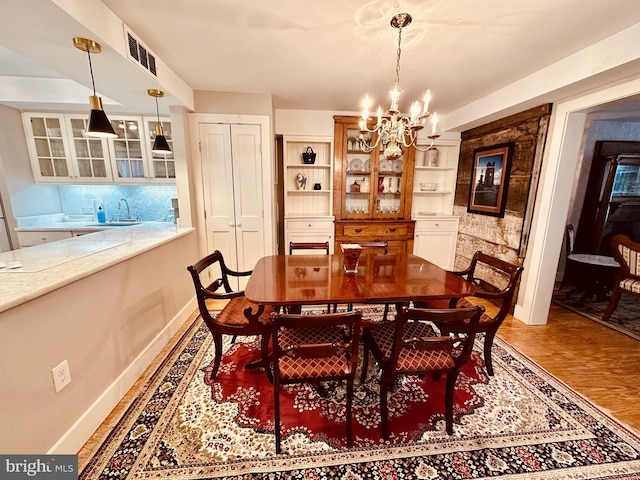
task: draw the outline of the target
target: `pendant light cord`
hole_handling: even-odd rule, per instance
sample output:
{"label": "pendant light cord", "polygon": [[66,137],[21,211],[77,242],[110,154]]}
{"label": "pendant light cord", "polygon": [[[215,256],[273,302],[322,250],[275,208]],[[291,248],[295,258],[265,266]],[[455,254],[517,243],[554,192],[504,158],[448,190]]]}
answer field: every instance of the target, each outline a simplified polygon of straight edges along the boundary
{"label": "pendant light cord", "polygon": [[94,78],[92,67],[92,63],[91,58],[89,46],[87,46],[87,51],[90,69],[91,81],[92,81],[93,95],[96,96],[96,92]]}
{"label": "pendant light cord", "polygon": [[156,106],[157,116],[157,124],[160,125],[159,111],[158,102],[158,97],[155,97]]}

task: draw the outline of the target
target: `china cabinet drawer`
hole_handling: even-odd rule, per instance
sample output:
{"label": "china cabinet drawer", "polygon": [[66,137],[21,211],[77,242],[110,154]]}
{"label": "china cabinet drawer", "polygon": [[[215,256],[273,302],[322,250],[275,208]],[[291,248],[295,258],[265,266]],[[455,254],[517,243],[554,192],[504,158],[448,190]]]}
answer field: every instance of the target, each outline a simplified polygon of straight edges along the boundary
{"label": "china cabinet drawer", "polygon": [[382,240],[392,237],[402,237],[413,236],[413,223],[391,224],[385,222],[381,224],[373,224],[369,223],[365,224],[347,224],[342,226],[342,234],[351,237],[378,237]]}

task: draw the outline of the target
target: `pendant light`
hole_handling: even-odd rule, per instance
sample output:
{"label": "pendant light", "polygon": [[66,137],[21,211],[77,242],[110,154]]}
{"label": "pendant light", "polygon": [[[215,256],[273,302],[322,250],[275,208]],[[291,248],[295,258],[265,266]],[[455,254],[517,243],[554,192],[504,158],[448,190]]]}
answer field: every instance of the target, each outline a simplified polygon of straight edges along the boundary
{"label": "pendant light", "polygon": [[74,46],[80,50],[86,51],[88,56],[93,91],[93,95],[89,96],[90,112],[88,126],[85,132],[85,136],[90,137],[99,137],[103,138],[110,137],[118,137],[103,109],[102,99],[96,95],[95,85],[91,60],[91,53],[101,53],[101,45],[94,41],[89,39],[78,37],[74,37],[73,42]]}
{"label": "pendant light", "polygon": [[148,89],[147,92],[149,96],[155,97],[156,103],[157,122],[156,129],[156,136],[152,148],[152,152],[158,154],[169,154],[172,152],[165,137],[163,128],[160,121],[158,103],[158,98],[162,98],[164,96],[164,92],[160,90],[154,89]]}

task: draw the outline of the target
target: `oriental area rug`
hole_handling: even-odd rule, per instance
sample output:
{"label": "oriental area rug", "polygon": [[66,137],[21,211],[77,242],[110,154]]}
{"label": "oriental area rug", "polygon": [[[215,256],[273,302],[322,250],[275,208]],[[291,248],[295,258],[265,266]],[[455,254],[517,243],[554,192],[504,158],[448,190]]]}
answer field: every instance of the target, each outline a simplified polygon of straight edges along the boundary
{"label": "oriental area rug", "polygon": [[[351,480],[382,479],[640,479],[640,435],[610,417],[497,337],[493,348],[495,377],[487,377],[481,355],[481,339],[477,341],[472,359],[460,375],[456,386],[453,436],[444,431],[443,379],[403,379],[389,395],[391,439],[383,441],[380,434],[378,370],[371,364],[367,380],[361,384],[357,379],[353,409],[354,446],[345,447],[345,412],[344,385],[326,382],[322,394],[309,385],[287,387],[281,396],[282,454],[275,454],[273,406],[273,389],[263,370],[246,370],[243,365],[258,356],[259,344],[254,338],[240,338],[233,344],[226,343],[223,361],[215,381],[207,380],[214,353],[211,336],[202,321],[197,319],[149,380],[146,389],[136,399],[80,474],[80,479],[194,479],[227,478],[231,480],[266,479],[334,479]],[[381,308],[366,306],[364,316],[380,317]]]}

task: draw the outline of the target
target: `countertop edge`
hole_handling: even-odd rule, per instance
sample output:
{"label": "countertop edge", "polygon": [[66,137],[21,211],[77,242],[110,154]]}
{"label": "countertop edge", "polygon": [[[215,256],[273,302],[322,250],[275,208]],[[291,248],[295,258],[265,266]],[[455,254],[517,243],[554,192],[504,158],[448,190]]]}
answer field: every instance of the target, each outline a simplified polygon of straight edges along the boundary
{"label": "countertop edge", "polygon": [[[152,231],[145,235],[145,230],[137,230],[136,238],[129,238],[122,244],[109,249],[107,254],[99,252],[78,258],[38,272],[2,273],[2,285],[0,285],[0,313],[15,307],[110,267],[118,264],[194,232],[196,228],[190,227],[171,227],[165,229]],[[116,238],[120,235],[130,236],[130,230],[114,229],[105,230],[95,233],[99,235],[108,235]],[[75,239],[60,240],[60,242],[69,242]],[[56,241],[46,245],[53,246]]]}

